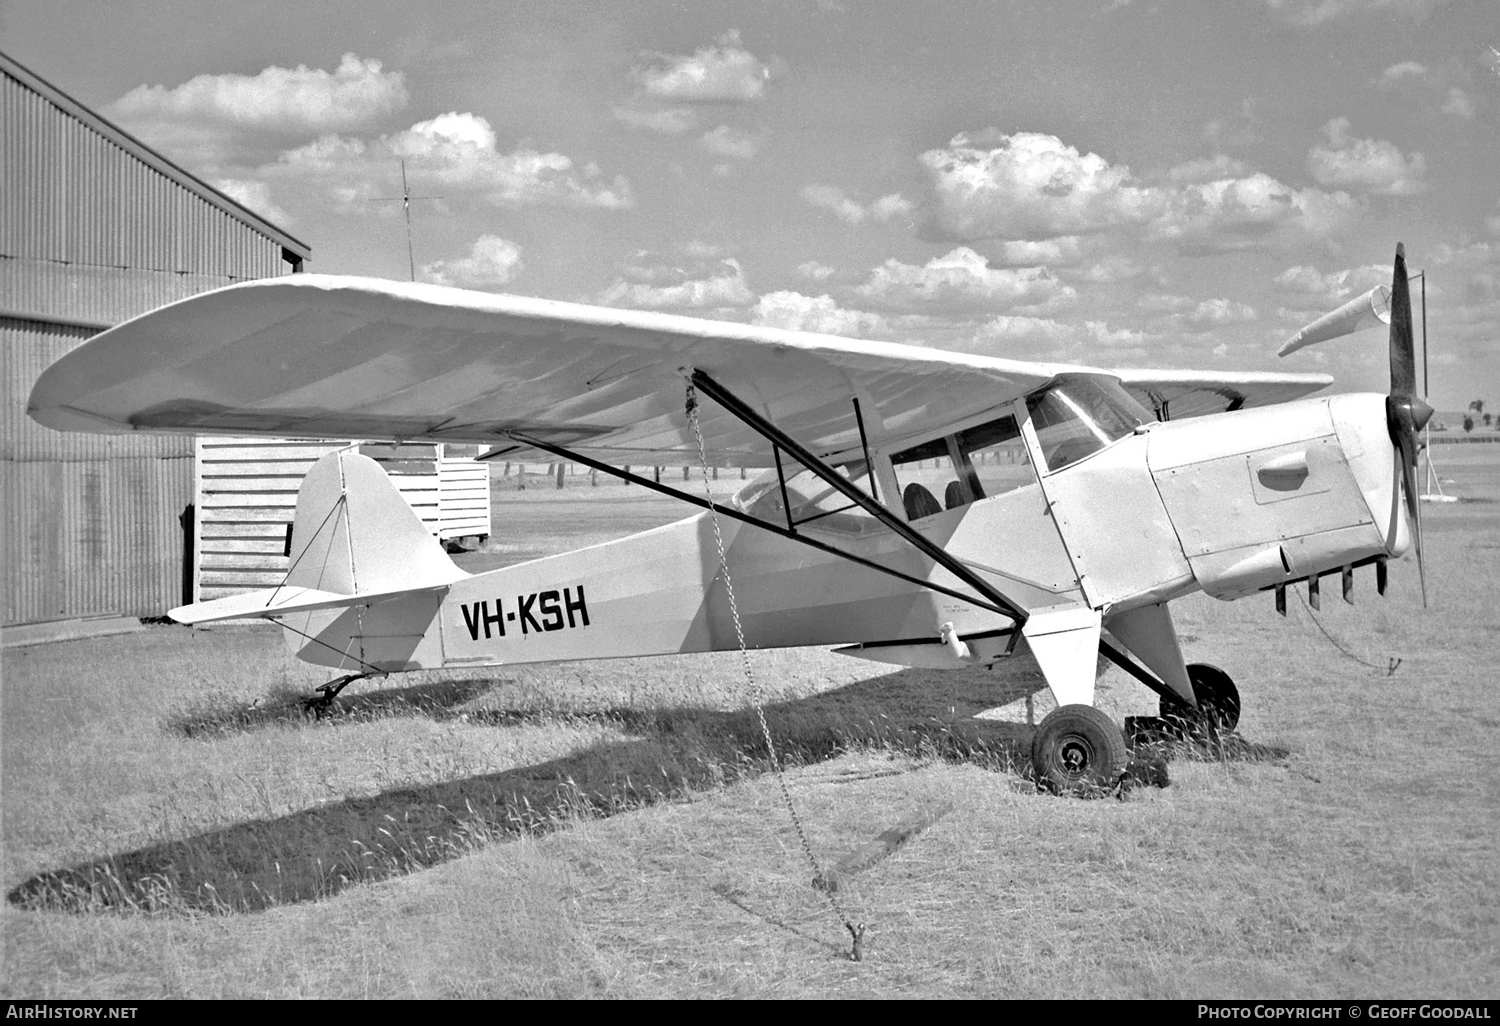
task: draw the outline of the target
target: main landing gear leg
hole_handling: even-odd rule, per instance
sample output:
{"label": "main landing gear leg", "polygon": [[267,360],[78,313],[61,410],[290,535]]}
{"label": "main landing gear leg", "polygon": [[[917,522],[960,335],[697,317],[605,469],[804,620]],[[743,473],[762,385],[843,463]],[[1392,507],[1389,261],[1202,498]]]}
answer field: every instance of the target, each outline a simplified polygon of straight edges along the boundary
{"label": "main landing gear leg", "polygon": [[316,689],[317,694],[304,700],[304,708],[313,712],[320,718],[332,708],[335,698],[349,683],[375,675],[372,671],[342,676],[320,686]]}

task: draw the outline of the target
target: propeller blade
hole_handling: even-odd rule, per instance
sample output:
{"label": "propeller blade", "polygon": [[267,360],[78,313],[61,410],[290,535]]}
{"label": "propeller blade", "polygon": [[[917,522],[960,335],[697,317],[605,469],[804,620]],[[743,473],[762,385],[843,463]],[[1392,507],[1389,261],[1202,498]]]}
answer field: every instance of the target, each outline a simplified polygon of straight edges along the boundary
{"label": "propeller blade", "polygon": [[1400,436],[1402,477],[1402,486],[1405,493],[1406,506],[1413,526],[1413,545],[1419,572],[1423,606],[1427,607],[1428,603],[1422,547],[1422,532],[1420,503],[1416,488],[1415,472],[1416,462],[1416,444],[1415,431],[1403,431]]}
{"label": "propeller blade", "polygon": [[1390,316],[1389,351],[1392,396],[1412,397],[1416,393],[1414,338],[1408,280],[1403,244],[1398,243],[1395,258],[1389,310]]}
{"label": "propeller blade", "polygon": [[1417,434],[1432,416],[1432,409],[1416,392],[1414,332],[1404,245],[1397,243],[1389,305],[1390,325],[1389,358],[1392,387],[1386,400],[1388,431],[1398,451],[1405,502],[1412,526],[1414,548],[1419,571],[1424,609],[1428,604],[1422,548],[1421,514],[1415,479],[1418,447]]}

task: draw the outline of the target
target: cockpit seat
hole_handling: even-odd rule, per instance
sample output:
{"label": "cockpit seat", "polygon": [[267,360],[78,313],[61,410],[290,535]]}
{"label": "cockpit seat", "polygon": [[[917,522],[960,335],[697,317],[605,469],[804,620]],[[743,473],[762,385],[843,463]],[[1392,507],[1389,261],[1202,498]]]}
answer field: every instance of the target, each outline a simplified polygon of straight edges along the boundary
{"label": "cockpit seat", "polygon": [[945,488],[944,503],[945,507],[950,510],[965,503],[964,491],[959,481],[955,480],[949,482]]}
{"label": "cockpit seat", "polygon": [[933,494],[924,486],[916,481],[907,485],[903,492],[903,502],[908,521],[915,520],[942,512],[942,508]]}

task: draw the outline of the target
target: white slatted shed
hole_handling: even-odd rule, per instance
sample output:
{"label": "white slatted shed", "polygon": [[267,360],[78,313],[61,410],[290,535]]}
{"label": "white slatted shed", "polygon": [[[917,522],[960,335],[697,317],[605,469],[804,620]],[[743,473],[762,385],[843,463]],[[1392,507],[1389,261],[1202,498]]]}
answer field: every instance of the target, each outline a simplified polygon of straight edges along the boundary
{"label": "white slatted shed", "polygon": [[[193,576],[196,602],[280,584],[288,568],[287,537],[303,477],[317,459],[333,451],[359,443],[349,440],[204,437],[197,439],[195,459],[196,518],[193,530]],[[487,538],[491,526],[488,464],[475,460],[479,447],[426,443],[405,445],[361,444],[360,451],[379,462],[429,530],[444,542]]]}

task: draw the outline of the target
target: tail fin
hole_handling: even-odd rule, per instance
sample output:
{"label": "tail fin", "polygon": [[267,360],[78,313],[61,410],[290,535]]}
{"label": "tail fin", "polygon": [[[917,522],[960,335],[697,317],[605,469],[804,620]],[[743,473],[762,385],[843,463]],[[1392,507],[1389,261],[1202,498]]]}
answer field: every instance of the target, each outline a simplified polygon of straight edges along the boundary
{"label": "tail fin", "polygon": [[324,456],[313,465],[301,484],[290,540],[291,565],[285,581],[277,588],[232,596],[170,610],[173,619],[190,624],[249,617],[266,617],[368,604],[372,601],[441,587],[468,576],[450,559],[382,469],[369,458],[344,450]]}
{"label": "tail fin", "polygon": [[292,564],[285,584],[350,595],[422,588],[447,583],[463,576],[381,468],[370,458],[345,450],[321,458],[308,472],[299,492],[290,545]]}

